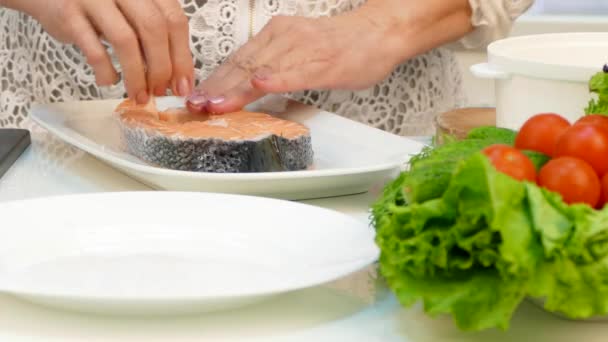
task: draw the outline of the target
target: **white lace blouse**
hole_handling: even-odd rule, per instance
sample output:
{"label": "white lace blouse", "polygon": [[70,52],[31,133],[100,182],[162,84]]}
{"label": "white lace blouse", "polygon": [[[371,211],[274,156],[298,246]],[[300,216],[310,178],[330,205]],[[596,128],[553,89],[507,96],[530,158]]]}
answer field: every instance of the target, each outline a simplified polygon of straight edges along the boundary
{"label": "white lace blouse", "polygon": [[[79,51],[74,46],[60,44],[43,31],[38,23],[25,15],[0,7],[0,126],[28,126],[28,110],[33,102],[48,102],[123,97],[125,93],[122,83],[106,88],[96,86],[92,71]],[[289,96],[304,102],[393,133],[403,135],[419,135],[432,133],[434,114],[465,104],[458,66],[450,50],[443,46],[403,63],[383,82],[363,91],[333,91],[329,92],[307,91]],[[191,45],[196,63],[196,79],[200,81],[250,37],[257,32],[275,15],[328,16],[353,9],[366,0],[179,0],[190,19]],[[534,0],[469,0],[473,9],[472,23],[477,29],[459,42],[467,48],[482,46],[492,40],[503,37],[508,33],[513,20],[527,9]]]}

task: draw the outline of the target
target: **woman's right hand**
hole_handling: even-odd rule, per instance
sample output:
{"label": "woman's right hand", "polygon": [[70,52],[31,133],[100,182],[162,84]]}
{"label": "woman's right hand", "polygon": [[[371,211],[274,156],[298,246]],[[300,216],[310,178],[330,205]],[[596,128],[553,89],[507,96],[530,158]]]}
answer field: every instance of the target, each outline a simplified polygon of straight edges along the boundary
{"label": "woman's right hand", "polygon": [[147,103],[150,94],[163,95],[169,87],[177,95],[185,96],[190,93],[193,85],[193,62],[189,42],[189,32],[188,21],[178,0],[4,0],[0,4],[20,10],[30,15],[40,22],[46,31],[61,42],[75,44],[83,53],[94,70],[97,84],[103,86],[115,84],[119,79],[119,75],[113,66],[109,55],[101,42],[102,38],[112,46],[120,62],[127,92],[130,98],[140,103]]}

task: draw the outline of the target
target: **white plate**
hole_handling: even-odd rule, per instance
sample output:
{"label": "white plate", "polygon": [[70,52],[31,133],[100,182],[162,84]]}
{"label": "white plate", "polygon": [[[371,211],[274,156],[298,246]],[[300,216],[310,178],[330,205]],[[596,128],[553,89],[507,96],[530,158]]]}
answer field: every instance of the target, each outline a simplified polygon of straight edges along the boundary
{"label": "white plate", "polygon": [[[127,153],[122,146],[119,130],[111,116],[119,100],[103,100],[99,101],[63,103],[34,106],[31,112],[32,119],[58,137],[104,161],[153,188],[178,191],[196,191],[230,193],[264,196],[295,200],[354,194],[366,192],[374,183],[395,175],[412,154],[419,152],[423,145],[418,142],[401,137],[304,105],[292,103],[281,116],[302,123],[310,128],[315,156],[315,170],[263,173],[237,173],[229,174],[190,172],[165,169],[153,166]],[[173,97],[159,98],[158,104],[160,108],[183,105],[183,99]]]}
{"label": "white plate", "polygon": [[329,282],[354,272],[374,262],[379,252],[374,242],[375,231],[365,223],[336,212],[295,202],[267,198],[236,195],[180,192],[123,192],[65,196],[0,203],[0,292],[6,292],[36,303],[80,311],[111,314],[181,314],[233,308],[256,302],[269,296]]}

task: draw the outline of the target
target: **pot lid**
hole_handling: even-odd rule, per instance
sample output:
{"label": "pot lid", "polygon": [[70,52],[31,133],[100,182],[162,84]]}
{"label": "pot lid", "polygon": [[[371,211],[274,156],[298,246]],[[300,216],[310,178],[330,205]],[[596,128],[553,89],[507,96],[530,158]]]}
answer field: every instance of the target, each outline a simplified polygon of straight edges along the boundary
{"label": "pot lid", "polygon": [[491,43],[488,47],[488,61],[495,67],[508,73],[537,78],[582,82],[587,82],[592,75],[602,70],[604,64],[608,63],[608,32],[582,32],[580,33],[562,33],[533,35],[508,38]]}

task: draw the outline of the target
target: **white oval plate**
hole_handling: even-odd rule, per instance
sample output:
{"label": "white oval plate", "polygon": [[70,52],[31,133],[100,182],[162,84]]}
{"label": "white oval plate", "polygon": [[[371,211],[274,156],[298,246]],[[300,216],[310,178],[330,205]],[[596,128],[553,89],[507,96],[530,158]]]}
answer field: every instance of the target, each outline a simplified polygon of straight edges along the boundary
{"label": "white oval plate", "polygon": [[[348,119],[301,104],[291,103],[284,112],[276,115],[304,124],[310,129],[314,153],[314,169],[298,171],[257,173],[217,173],[193,172],[165,169],[151,165],[127,153],[122,145],[119,129],[112,117],[112,113],[120,100],[100,100],[36,105],[32,108],[31,119],[64,141],[83,150],[145,184],[157,189],[176,191],[197,191],[242,194],[296,200],[355,194],[367,192],[372,185],[396,176],[411,155],[419,152],[424,145],[416,141],[388,133]],[[175,97],[157,98],[160,109],[183,106],[183,99]],[[259,105],[254,103],[248,109],[259,110]]]}
{"label": "white oval plate", "polygon": [[0,291],[12,294],[32,302],[67,309],[96,313],[149,315],[194,313],[239,307],[282,293],[317,285],[343,277],[374,262],[379,252],[374,242],[375,231],[365,223],[340,213],[295,202],[237,195],[156,191],[73,195],[1,203],[0,274]]}

